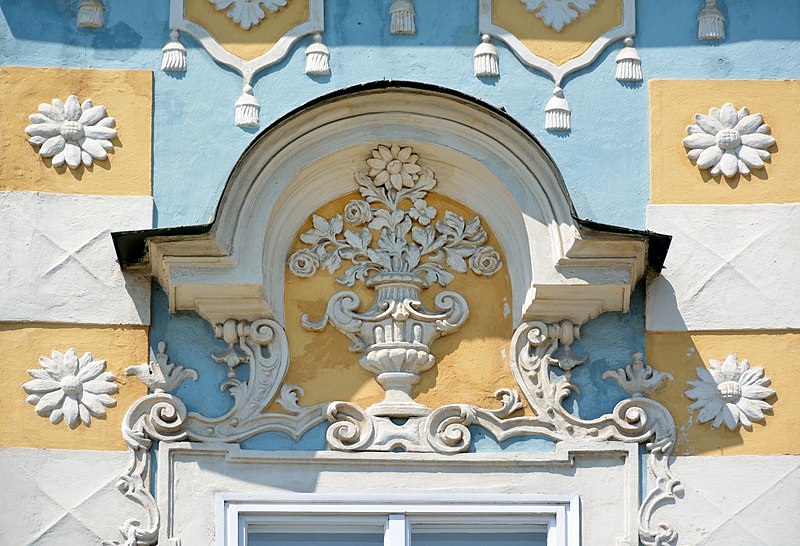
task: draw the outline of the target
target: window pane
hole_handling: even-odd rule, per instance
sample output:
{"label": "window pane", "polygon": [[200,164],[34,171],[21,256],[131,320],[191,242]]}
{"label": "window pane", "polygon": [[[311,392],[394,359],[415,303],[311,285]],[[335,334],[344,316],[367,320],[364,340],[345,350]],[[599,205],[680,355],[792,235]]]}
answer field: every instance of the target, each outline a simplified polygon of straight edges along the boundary
{"label": "window pane", "polygon": [[546,532],[537,530],[510,532],[483,531],[478,528],[466,531],[448,530],[435,531],[431,530],[431,526],[426,526],[426,531],[415,532],[412,527],[411,540],[412,546],[468,546],[472,545],[491,546],[546,546],[547,542]]}
{"label": "window pane", "polygon": [[335,529],[327,530],[313,529],[313,531],[293,532],[265,532],[249,533],[248,538],[248,546],[348,546],[352,545],[367,546],[384,546],[383,532],[340,532]]}

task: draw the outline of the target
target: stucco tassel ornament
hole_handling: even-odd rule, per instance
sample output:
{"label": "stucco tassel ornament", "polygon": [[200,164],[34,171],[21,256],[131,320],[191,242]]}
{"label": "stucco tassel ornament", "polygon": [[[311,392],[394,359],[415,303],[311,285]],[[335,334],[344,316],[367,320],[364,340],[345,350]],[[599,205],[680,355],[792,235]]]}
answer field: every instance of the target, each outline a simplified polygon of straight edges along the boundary
{"label": "stucco tassel ornament", "polygon": [[564,97],[563,91],[560,87],[556,86],[553,91],[553,97],[547,103],[545,109],[546,118],[545,121],[545,129],[553,131],[566,131],[570,130],[570,120],[571,112],[568,102]]}
{"label": "stucco tassel ornament", "polygon": [[621,82],[638,82],[642,81],[643,77],[641,66],[641,58],[638,52],[633,46],[633,39],[629,37],[624,40],[625,47],[619,53],[616,58],[616,79]]}
{"label": "stucco tassel ornament", "polygon": [[81,0],[78,8],[77,21],[78,27],[91,28],[99,28],[103,27],[104,21],[104,12],[106,7],[101,0]]}
{"label": "stucco tassel ornament", "polygon": [[243,89],[243,93],[236,102],[235,107],[235,122],[236,126],[244,128],[257,128],[259,124],[259,116],[260,106],[258,101],[253,94],[253,89],[251,85],[245,84]]}
{"label": "stucco tassel ornament", "polygon": [[305,51],[306,57],[306,63],[305,74],[311,76],[324,76],[330,74],[329,58],[330,54],[329,49],[322,42],[322,38],[320,34],[315,34],[313,38],[313,43],[308,46]]}
{"label": "stucco tassel ornament", "polygon": [[474,53],[474,73],[476,77],[495,77],[499,76],[499,68],[498,53],[496,47],[490,43],[490,35],[484,34],[481,39],[481,44],[478,45]]}
{"label": "stucco tassel ornament", "polygon": [[179,40],[179,33],[174,30],[170,33],[171,39],[162,49],[162,59],[161,70],[169,72],[186,72],[186,59],[187,53],[185,48]]}
{"label": "stucco tassel ornament", "polygon": [[415,23],[415,11],[413,3],[409,0],[395,0],[390,7],[391,21],[390,30],[391,34],[416,34]]}
{"label": "stucco tassel ornament", "polygon": [[705,5],[698,15],[698,39],[708,41],[725,40],[725,29],[724,31],[725,18],[721,10],[716,4],[716,0],[705,0]]}

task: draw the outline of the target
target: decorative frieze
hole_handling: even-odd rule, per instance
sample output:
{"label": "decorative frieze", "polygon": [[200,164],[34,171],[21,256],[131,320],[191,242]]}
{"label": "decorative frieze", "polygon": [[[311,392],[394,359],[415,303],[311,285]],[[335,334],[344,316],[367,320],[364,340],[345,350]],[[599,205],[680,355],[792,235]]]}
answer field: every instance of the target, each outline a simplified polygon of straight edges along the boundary
{"label": "decorative frieze", "polygon": [[29,395],[26,401],[36,406],[36,413],[44,417],[48,417],[54,425],[64,421],[73,430],[81,423],[88,427],[91,423],[92,417],[105,417],[107,407],[114,407],[117,403],[111,395],[118,392],[114,374],[106,371],[106,362],[102,360],[94,360],[92,353],[88,352],[79,357],[75,349],[71,348],[64,353],[54,350],[49,358],[44,356],[39,358],[40,368],[27,370],[33,379],[23,384],[23,388]]}
{"label": "decorative frieze", "polygon": [[695,401],[688,407],[691,412],[697,411],[697,421],[702,424],[713,420],[711,427],[717,428],[724,423],[729,430],[735,430],[741,426],[751,431],[753,422],[765,423],[765,411],[772,411],[772,405],[764,400],[776,394],[774,390],[767,388],[771,383],[770,379],[764,376],[764,370],[761,366],[751,368],[747,360],[739,361],[737,354],[730,354],[721,362],[710,358],[710,369],[699,366],[696,370],[699,380],[692,380],[687,383],[692,387],[684,393],[690,399]]}
{"label": "decorative frieze", "polygon": [[708,115],[695,114],[695,124],[687,127],[688,137],[683,139],[684,146],[690,149],[687,155],[696,162],[697,167],[702,170],[708,170],[712,177],[721,174],[727,178],[732,178],[738,174],[747,175],[754,169],[765,169],[764,161],[770,159],[771,154],[767,149],[777,142],[770,134],[770,126],[764,123],[762,114],[750,114],[749,109],[745,107],[739,110],[731,103],[726,103],[720,108],[711,108]]}
{"label": "decorative frieze", "polygon": [[52,158],[52,165],[57,167],[65,163],[72,169],[77,169],[82,164],[88,167],[92,165],[94,160],[106,160],[109,152],[115,148],[111,140],[117,137],[114,117],[108,117],[105,107],[101,105],[96,106],[88,98],[81,103],[76,95],[70,95],[64,103],[58,98],[52,100],[51,104],[43,103],[39,105],[38,113],[29,115],[30,124],[25,130],[31,144],[39,147],[39,156]]}

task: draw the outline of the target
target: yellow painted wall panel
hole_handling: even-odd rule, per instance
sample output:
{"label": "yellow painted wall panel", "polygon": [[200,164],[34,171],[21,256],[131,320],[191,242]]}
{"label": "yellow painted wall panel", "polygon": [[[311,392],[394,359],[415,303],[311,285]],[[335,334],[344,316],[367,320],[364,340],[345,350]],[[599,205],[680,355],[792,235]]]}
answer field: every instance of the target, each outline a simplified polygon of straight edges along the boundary
{"label": "yellow painted wall panel", "polygon": [[[800,99],[800,80],[753,81],[735,80],[649,80],[650,109],[651,204],[720,204],[787,203],[800,202],[800,186],[797,182],[797,171],[800,166],[800,133],[796,129],[800,123],[800,110],[796,107]],[[699,170],[687,156],[687,150],[682,143],[688,125],[693,124],[695,113],[707,114],[711,107],[720,107],[727,102],[733,103],[737,108],[748,107],[751,113],[763,113],[765,123],[769,124],[777,144],[771,148],[772,158],[766,162],[766,168],[752,171],[748,176],[737,175],[731,179],[710,176],[707,170]]]}
{"label": "yellow painted wall panel", "polygon": [[[651,333],[647,335],[647,362],[657,369],[672,374],[675,379],[653,394],[652,398],[664,404],[675,418],[677,430],[676,455],[759,455],[800,454],[800,399],[795,394],[800,391],[800,376],[796,363],[800,354],[800,331],[729,331],[714,332]],[[709,359],[721,361],[730,353],[737,353],[740,361],[747,359],[752,367],[759,366],[765,368],[765,375],[772,380],[771,388],[777,391],[777,395],[766,400],[773,405],[773,414],[767,414],[765,424],[754,423],[752,431],[741,428],[732,432],[723,425],[718,429],[713,429],[710,422],[698,424],[687,408],[693,402],[683,394],[689,388],[687,381],[697,379],[696,368],[700,366],[710,367]]]}
{"label": "yellow painted wall panel", "polygon": [[609,30],[622,24],[622,0],[601,0],[586,13],[580,13],[579,17],[559,31],[548,26],[532,12],[528,12],[522,1],[496,0],[492,4],[492,17],[494,24],[507,30],[523,43],[526,47],[539,56],[557,65],[561,65],[587,51],[593,42]]}
{"label": "yellow painted wall panel", "polygon": [[[121,423],[126,412],[133,402],[147,393],[145,385],[136,378],[123,375],[126,367],[147,362],[149,353],[146,327],[118,326],[71,326],[40,324],[20,324],[0,323],[0,353],[4,355],[4,362],[0,369],[0,412],[3,416],[0,426],[0,446],[95,450],[126,450],[121,434]],[[112,395],[117,402],[116,407],[106,408],[106,419],[93,417],[89,428],[82,424],[71,430],[64,421],[56,425],[36,413],[35,406],[26,402],[27,395],[21,385],[32,379],[26,370],[39,367],[39,356],[50,356],[54,349],[64,352],[71,347],[75,348],[79,356],[90,351],[96,360],[106,360],[107,370],[115,374],[119,392]]]}
{"label": "yellow painted wall panel", "polygon": [[[0,67],[0,89],[3,99],[0,103],[0,119],[3,125],[0,135],[0,191],[18,190],[78,194],[119,195],[151,195],[152,103],[152,72],[140,70],[108,70],[60,68]],[[92,167],[81,166],[74,170],[64,165],[54,168],[49,158],[43,158],[38,155],[39,148],[30,144],[24,128],[30,124],[28,116],[37,112],[39,103],[49,103],[55,98],[65,101],[73,93],[80,101],[91,99],[95,105],[105,105],[109,117],[115,118],[118,137],[112,140],[115,146],[107,160],[95,160]]]}
{"label": "yellow painted wall panel", "polygon": [[[416,401],[433,408],[452,403],[463,403],[491,407],[499,405],[492,394],[501,387],[516,388],[516,383],[508,364],[508,344],[513,333],[509,304],[511,293],[510,279],[505,265],[493,277],[480,277],[471,272],[460,274],[444,289],[460,293],[467,300],[471,314],[465,325],[455,332],[432,343],[432,352],[437,359],[437,365],[424,373],[412,393]],[[306,405],[335,400],[349,401],[365,407],[382,400],[385,394],[372,373],[361,368],[358,361],[360,355],[348,351],[349,339],[329,325],[323,332],[312,332],[301,327],[301,316],[306,312],[314,322],[323,316],[329,297],[341,290],[353,290],[360,296],[363,309],[368,308],[376,294],[359,283],[352,288],[336,283],[334,279],[342,274],[343,268],[331,275],[321,268],[312,278],[298,278],[286,270],[286,290],[285,295],[286,325],[292,365],[289,369],[285,383],[301,385],[306,392],[301,402]],[[427,194],[426,201],[439,210],[440,218],[450,209],[468,220],[477,214],[463,205],[438,194]],[[362,198],[355,192],[328,203],[316,212],[328,219],[341,210],[349,200]],[[433,298],[442,288],[436,285],[422,293],[422,301],[429,309],[433,309]],[[502,252],[500,245],[486,224],[481,222],[489,235],[487,243]],[[297,240],[290,252],[307,247]],[[312,227],[309,219],[298,233],[303,233]]]}
{"label": "yellow painted wall panel", "polygon": [[219,10],[208,0],[186,0],[185,5],[185,19],[199,24],[212,34],[224,49],[244,60],[251,60],[269,51],[281,37],[293,28],[307,21],[309,17],[309,0],[292,0],[276,13],[265,9],[266,17],[259,23],[246,30],[227,16],[227,9]]}

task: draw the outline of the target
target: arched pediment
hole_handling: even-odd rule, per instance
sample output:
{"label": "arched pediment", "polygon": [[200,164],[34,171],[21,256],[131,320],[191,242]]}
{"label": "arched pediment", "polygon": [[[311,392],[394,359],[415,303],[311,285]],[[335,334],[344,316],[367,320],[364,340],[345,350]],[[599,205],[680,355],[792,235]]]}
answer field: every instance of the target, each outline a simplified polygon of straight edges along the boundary
{"label": "arched pediment", "polygon": [[536,139],[504,113],[463,95],[421,85],[386,82],[345,90],[318,100],[284,117],[260,134],[242,156],[228,180],[213,223],[203,233],[191,235],[155,230],[145,234],[152,273],[169,294],[171,310],[195,310],[214,324],[229,318],[252,319],[268,316],[284,321],[283,290],[287,256],[294,236],[310,214],[324,204],[355,190],[354,173],[365,170],[365,160],[378,144],[411,146],[424,164],[436,172],[439,193],[456,200],[478,212],[495,233],[506,258],[512,286],[511,311],[515,325],[525,320],[569,320],[578,325],[606,311],[627,311],[632,288],[644,272],[649,238],[643,233],[588,228],[578,220],[558,168]]}

